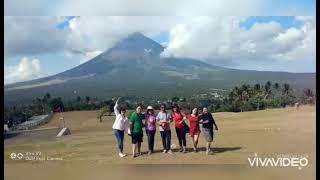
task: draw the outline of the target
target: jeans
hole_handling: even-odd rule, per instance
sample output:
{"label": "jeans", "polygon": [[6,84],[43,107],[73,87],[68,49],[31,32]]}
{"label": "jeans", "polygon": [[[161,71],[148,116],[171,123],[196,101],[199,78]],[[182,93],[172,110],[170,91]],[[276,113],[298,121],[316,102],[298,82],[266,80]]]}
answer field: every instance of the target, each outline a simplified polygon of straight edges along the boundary
{"label": "jeans", "polygon": [[175,128],[176,130],[176,132],[178,139],[180,147],[184,146],[185,148],[186,144],[186,134],[184,129],[183,127],[181,128]]}
{"label": "jeans", "polygon": [[160,131],[162,140],[163,148],[166,150],[170,150],[171,148],[171,130],[167,130],[163,131]]}
{"label": "jeans", "polygon": [[123,152],[123,146],[124,134],[124,130],[122,130],[114,129],[114,133],[118,143],[118,147],[121,153]]}
{"label": "jeans", "polygon": [[146,130],[147,137],[148,141],[148,147],[149,151],[153,152],[154,150],[154,139],[156,131],[157,130]]}

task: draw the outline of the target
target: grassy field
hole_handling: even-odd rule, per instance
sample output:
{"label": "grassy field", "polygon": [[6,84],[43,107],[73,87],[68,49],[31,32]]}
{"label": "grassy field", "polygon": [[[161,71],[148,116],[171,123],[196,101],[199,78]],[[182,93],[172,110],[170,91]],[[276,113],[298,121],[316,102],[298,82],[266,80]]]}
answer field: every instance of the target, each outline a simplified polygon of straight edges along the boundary
{"label": "grassy field", "polygon": [[[142,149],[143,155],[133,159],[131,155],[131,140],[129,136],[125,135],[125,151],[129,156],[122,158],[118,158],[116,141],[111,127],[115,116],[104,117],[102,124],[96,119],[98,111],[89,111],[67,112],[63,114],[66,121],[66,126],[70,128],[72,135],[56,138],[59,129],[42,130],[29,132],[5,139],[4,156],[4,175],[6,180],[31,179],[104,179],[108,178],[125,179],[129,176],[135,175],[135,179],[149,179],[151,175],[153,179],[193,179],[197,177],[203,179],[217,178],[222,179],[282,179],[286,178],[295,179],[314,179],[316,170],[315,152],[316,142],[316,112],[314,106],[303,106],[298,109],[290,108],[266,110],[254,112],[232,113],[227,112],[215,113],[214,116],[220,130],[215,132],[215,138],[213,146],[214,155],[206,155],[204,151],[205,141],[201,133],[199,144],[201,151],[197,153],[192,153],[189,138],[187,142],[190,152],[184,154],[174,151],[173,155],[161,153],[162,148],[159,130],[156,134],[155,148],[157,153],[147,156],[147,143],[145,134]],[[250,167],[247,158],[252,156],[256,153],[262,157],[274,157],[279,154],[292,155],[308,155],[309,165],[300,170],[295,167]],[[39,157],[49,157],[50,160],[14,160],[9,157],[12,152],[25,154],[29,152],[40,152]],[[55,114],[52,120],[42,128],[59,127],[59,115]],[[178,145],[176,134],[172,130],[172,143]]]}

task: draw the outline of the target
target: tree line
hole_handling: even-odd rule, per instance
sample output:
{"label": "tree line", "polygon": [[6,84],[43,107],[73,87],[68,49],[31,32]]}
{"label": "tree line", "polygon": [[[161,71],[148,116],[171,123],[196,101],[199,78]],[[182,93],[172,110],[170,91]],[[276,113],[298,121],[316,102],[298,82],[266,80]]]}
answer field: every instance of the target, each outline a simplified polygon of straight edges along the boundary
{"label": "tree line", "polygon": [[[264,84],[253,84],[255,85],[243,84],[240,86],[236,86],[232,89],[223,98],[207,97],[203,98],[196,96],[187,98],[185,97],[172,97],[160,102],[150,98],[145,98],[142,100],[135,96],[122,97],[127,100],[121,105],[128,109],[134,109],[137,104],[148,105],[153,105],[155,109],[159,109],[161,103],[165,103],[169,108],[174,104],[178,104],[183,109],[187,110],[196,107],[207,107],[212,112],[237,112],[263,110],[269,108],[277,108],[291,106],[298,102],[301,104],[315,104],[315,95],[311,89],[305,89],[302,94],[299,94],[292,89],[290,85],[286,83],[282,84],[276,83],[272,83],[268,81]],[[86,96],[84,97],[79,96],[72,100],[65,101],[60,97],[52,97],[50,93],[47,93],[43,96],[35,98],[30,104],[24,105],[19,105],[8,108],[4,107],[4,122],[10,127],[14,125],[28,120],[31,116],[44,114],[48,114],[57,110],[62,111],[98,110],[106,107],[111,112],[113,111],[114,99],[109,99],[101,100],[95,97]]]}

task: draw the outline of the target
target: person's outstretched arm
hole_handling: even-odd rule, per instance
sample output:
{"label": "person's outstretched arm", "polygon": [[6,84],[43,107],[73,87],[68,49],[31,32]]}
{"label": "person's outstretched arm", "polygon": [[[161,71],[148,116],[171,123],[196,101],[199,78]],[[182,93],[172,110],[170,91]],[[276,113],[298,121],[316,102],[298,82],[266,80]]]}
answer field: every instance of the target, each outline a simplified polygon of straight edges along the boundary
{"label": "person's outstretched arm", "polygon": [[114,112],[116,116],[120,115],[120,113],[118,109],[118,105],[119,107],[118,102],[120,98],[121,97],[119,97],[116,102],[114,108]]}

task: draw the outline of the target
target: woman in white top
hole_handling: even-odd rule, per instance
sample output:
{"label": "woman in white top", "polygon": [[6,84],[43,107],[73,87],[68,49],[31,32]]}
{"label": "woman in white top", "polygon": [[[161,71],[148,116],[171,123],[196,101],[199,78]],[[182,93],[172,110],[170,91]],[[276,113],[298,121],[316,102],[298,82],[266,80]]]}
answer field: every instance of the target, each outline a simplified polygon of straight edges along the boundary
{"label": "woman in white top", "polygon": [[119,156],[122,157],[126,156],[127,155],[123,153],[123,149],[124,131],[127,130],[128,130],[129,125],[128,120],[125,114],[126,112],[127,111],[123,108],[120,108],[118,111],[118,102],[120,98],[118,98],[115,104],[114,108],[114,112],[116,116],[116,118],[113,124],[112,128],[114,129],[114,133],[118,143],[119,152]]}

